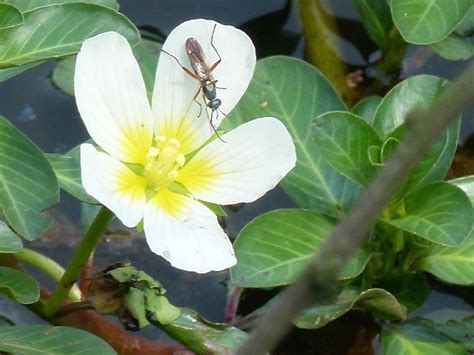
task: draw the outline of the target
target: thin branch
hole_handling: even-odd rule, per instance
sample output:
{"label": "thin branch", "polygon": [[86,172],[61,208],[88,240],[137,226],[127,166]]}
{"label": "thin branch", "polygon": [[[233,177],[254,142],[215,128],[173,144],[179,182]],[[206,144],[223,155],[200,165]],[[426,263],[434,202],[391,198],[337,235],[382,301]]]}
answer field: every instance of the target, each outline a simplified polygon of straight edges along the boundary
{"label": "thin branch", "polygon": [[474,103],[474,65],[471,65],[456,83],[450,85],[433,105],[429,108],[412,111],[407,117],[407,129],[405,137],[392,156],[383,167],[373,181],[361,195],[349,214],[338,224],[328,240],[312,259],[310,264],[293,284],[284,291],[278,301],[262,319],[245,344],[236,352],[241,355],[263,354],[274,349],[279,342],[290,330],[293,321],[302,311],[313,303],[316,297],[327,297],[332,294],[338,275],[349,260],[355,250],[365,242],[381,211],[403,184],[413,168],[428,151],[437,138],[462,111]]}

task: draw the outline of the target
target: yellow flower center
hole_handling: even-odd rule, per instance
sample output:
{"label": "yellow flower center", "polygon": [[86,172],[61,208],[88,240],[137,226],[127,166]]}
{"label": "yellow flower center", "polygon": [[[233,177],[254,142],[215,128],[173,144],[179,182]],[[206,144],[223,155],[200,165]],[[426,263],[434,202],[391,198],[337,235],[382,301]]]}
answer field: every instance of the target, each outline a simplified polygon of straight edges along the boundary
{"label": "yellow flower center", "polygon": [[179,175],[178,170],[184,166],[185,162],[185,156],[179,151],[180,145],[178,140],[173,138],[169,139],[164,136],[158,136],[155,140],[155,145],[151,147],[147,154],[147,160],[145,168],[145,177],[148,181],[148,185],[156,191],[161,188],[165,188],[172,184]]}

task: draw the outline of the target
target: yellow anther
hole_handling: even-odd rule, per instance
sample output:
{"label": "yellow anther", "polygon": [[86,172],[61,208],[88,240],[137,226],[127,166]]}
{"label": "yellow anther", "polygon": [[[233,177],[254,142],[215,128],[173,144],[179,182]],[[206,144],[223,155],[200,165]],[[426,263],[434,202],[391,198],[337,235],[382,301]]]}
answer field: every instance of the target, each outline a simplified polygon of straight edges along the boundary
{"label": "yellow anther", "polygon": [[159,149],[155,147],[151,147],[148,152],[147,155],[147,159],[149,159],[157,157],[159,154]]}
{"label": "yellow anther", "polygon": [[176,163],[181,167],[183,167],[185,163],[185,158],[184,154],[179,153],[176,157]]}
{"label": "yellow anther", "polygon": [[179,174],[177,170],[174,170],[168,173],[168,178],[172,180],[176,179],[177,178]]}

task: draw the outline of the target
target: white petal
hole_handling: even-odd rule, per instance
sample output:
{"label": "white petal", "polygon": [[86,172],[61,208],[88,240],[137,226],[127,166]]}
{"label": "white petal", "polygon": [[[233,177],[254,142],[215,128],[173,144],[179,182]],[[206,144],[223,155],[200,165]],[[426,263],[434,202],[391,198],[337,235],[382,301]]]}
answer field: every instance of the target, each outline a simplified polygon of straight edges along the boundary
{"label": "white petal", "polygon": [[223,270],[236,264],[236,258],[230,241],[219,225],[216,217],[209,209],[200,203],[182,195],[176,194],[163,189],[154,199],[150,200],[146,207],[144,219],[144,228],[147,241],[152,251],[168,260],[175,267],[183,270],[201,273]]}
{"label": "white petal", "polygon": [[[213,29],[216,24],[213,42],[222,60],[212,73],[214,79],[218,80],[217,85],[226,89],[217,89],[217,96],[222,102],[220,108],[226,115],[230,112],[241,98],[248,86],[253,74],[256,60],[254,47],[249,37],[243,32],[231,26],[225,26],[213,21],[199,19],[185,22],[174,29],[167,38],[162,49],[176,57],[182,65],[192,71],[185,47],[186,38],[193,37],[198,40],[202,47],[209,67],[219,59],[216,52],[211,46],[211,40]],[[188,130],[183,136],[192,136],[192,151],[206,141],[213,132],[209,122],[211,111],[203,101],[202,92],[196,97],[202,106],[202,113],[199,118],[199,105],[192,101],[199,88],[199,82],[186,73],[171,55],[162,52],[158,63],[152,104],[156,127],[158,134],[171,135],[181,126],[181,120],[189,121],[183,125]],[[224,116],[216,111],[213,115],[219,118],[213,121],[216,128]]]}
{"label": "white petal", "polygon": [[136,226],[143,216],[146,203],[145,189],[146,185],[145,179],[132,173],[124,164],[105,153],[99,152],[90,144],[81,144],[81,173],[82,183],[86,191],[114,213],[127,227],[132,227]]}
{"label": "white petal", "polygon": [[295,165],[296,159],[295,148],[290,135],[284,125],[278,120],[274,118],[260,118],[242,125],[222,136],[223,142],[217,139],[213,141],[200,150],[180,171],[177,181],[181,183],[198,199],[223,205],[254,201],[276,185]]}
{"label": "white petal", "polygon": [[153,128],[153,120],[142,75],[127,40],[119,34],[114,32],[107,32],[86,40],[83,44],[77,58],[74,81],[76,101],[79,111],[89,133],[95,142],[108,153],[120,161],[135,163],[143,163],[151,143]]}

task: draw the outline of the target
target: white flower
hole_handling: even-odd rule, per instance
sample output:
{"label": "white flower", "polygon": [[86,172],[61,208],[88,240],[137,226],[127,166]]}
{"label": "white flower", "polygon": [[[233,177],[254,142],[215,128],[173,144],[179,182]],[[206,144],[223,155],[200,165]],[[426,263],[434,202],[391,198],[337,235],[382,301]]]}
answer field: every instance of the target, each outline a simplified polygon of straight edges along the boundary
{"label": "white flower", "polygon": [[[254,201],[276,185],[295,164],[295,149],[289,133],[281,122],[274,118],[259,118],[243,125],[206,144],[214,134],[208,118],[211,112],[205,105],[201,93],[197,97],[203,108],[200,116],[200,106],[192,100],[199,88],[199,82],[186,73],[171,56],[161,53],[158,65],[152,103],[148,102],[145,86],[139,67],[125,38],[115,32],[106,32],[85,41],[78,55],[75,73],[75,94],[79,111],[89,133],[100,149],[88,143],[81,146],[82,182],[87,192],[115,213],[126,226],[134,227],[143,219],[146,239],[152,251],[168,260],[175,268],[201,273],[228,268],[236,263],[232,245],[219,225],[215,214],[200,201],[223,205]],[[255,50],[248,36],[233,27],[217,24],[213,42],[223,60],[212,73],[217,82],[217,97],[222,100],[221,110],[227,114],[235,106],[248,86],[255,67]],[[185,50],[185,40],[191,36],[200,41],[210,66],[219,58],[211,46],[211,35],[216,22],[204,20],[193,20],[181,24],[173,30],[162,48],[177,57],[184,66],[191,69]],[[220,113],[214,123],[216,127],[224,116]]]}

